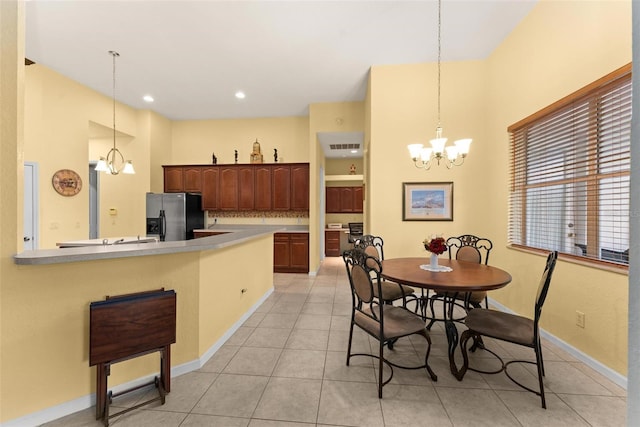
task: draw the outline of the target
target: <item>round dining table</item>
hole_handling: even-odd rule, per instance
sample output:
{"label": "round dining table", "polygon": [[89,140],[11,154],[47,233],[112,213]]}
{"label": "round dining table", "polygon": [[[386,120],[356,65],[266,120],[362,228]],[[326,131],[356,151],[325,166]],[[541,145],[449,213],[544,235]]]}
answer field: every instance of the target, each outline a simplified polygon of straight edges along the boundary
{"label": "round dining table", "polygon": [[465,302],[465,307],[469,306],[468,301],[471,291],[488,291],[502,288],[512,281],[510,274],[500,268],[472,262],[452,260],[442,258],[438,260],[439,266],[449,267],[452,271],[428,271],[429,259],[424,257],[414,257],[412,258],[399,258],[383,260],[381,276],[390,281],[418,288],[432,290],[444,294],[444,312],[445,330],[448,342],[448,351],[451,373],[458,377],[458,370],[454,358],[454,353],[458,343],[458,335],[453,316],[453,304],[462,295]]}

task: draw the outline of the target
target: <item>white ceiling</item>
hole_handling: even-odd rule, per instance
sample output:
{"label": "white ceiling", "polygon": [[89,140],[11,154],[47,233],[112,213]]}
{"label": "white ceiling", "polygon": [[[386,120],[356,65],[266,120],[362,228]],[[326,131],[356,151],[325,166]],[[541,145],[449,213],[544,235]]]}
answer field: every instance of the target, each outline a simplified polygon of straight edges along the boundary
{"label": "white ceiling", "polygon": [[[427,1],[308,1],[188,1],[184,0],[158,1],[145,0],[113,1],[78,0],[70,1],[32,0],[26,2],[26,57],[108,96],[112,95],[112,58],[108,51],[117,50],[116,99],[137,109],[150,109],[172,120],[295,116],[307,115],[309,103],[356,101],[364,100],[368,70],[373,65],[432,62],[437,60],[437,1]],[[485,59],[535,5],[536,0],[444,0],[442,8],[442,61]],[[141,99],[146,94],[152,95],[156,101],[149,105]],[[244,100],[236,99],[234,95],[239,89],[247,93]]]}

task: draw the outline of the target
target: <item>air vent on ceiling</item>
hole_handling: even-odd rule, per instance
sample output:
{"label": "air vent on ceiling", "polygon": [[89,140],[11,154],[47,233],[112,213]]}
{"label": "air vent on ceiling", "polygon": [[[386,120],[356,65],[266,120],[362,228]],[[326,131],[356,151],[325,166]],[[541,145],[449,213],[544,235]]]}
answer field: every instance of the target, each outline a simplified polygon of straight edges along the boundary
{"label": "air vent on ceiling", "polygon": [[359,143],[357,144],[330,144],[330,149],[333,150],[355,150],[360,149],[360,145]]}

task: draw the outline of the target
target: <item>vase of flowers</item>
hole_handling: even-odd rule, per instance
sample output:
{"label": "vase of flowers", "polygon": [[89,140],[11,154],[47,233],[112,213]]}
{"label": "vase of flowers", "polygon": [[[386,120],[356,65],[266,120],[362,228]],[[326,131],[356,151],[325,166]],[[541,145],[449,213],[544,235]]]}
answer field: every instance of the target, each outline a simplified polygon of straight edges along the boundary
{"label": "vase of flowers", "polygon": [[430,266],[433,270],[438,268],[438,256],[443,253],[447,248],[446,243],[444,238],[440,236],[431,236],[433,237],[424,240],[423,243],[425,249],[431,253],[430,258]]}

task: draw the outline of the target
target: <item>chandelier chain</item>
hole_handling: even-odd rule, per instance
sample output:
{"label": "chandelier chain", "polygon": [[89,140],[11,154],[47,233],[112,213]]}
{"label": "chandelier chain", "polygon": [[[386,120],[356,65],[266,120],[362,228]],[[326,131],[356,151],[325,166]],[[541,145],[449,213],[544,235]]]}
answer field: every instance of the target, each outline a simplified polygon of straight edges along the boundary
{"label": "chandelier chain", "polygon": [[441,128],[441,6],[442,0],[439,0],[438,3],[438,56],[437,60],[438,86],[437,98],[438,106],[438,117],[437,115],[438,123],[438,128]]}

